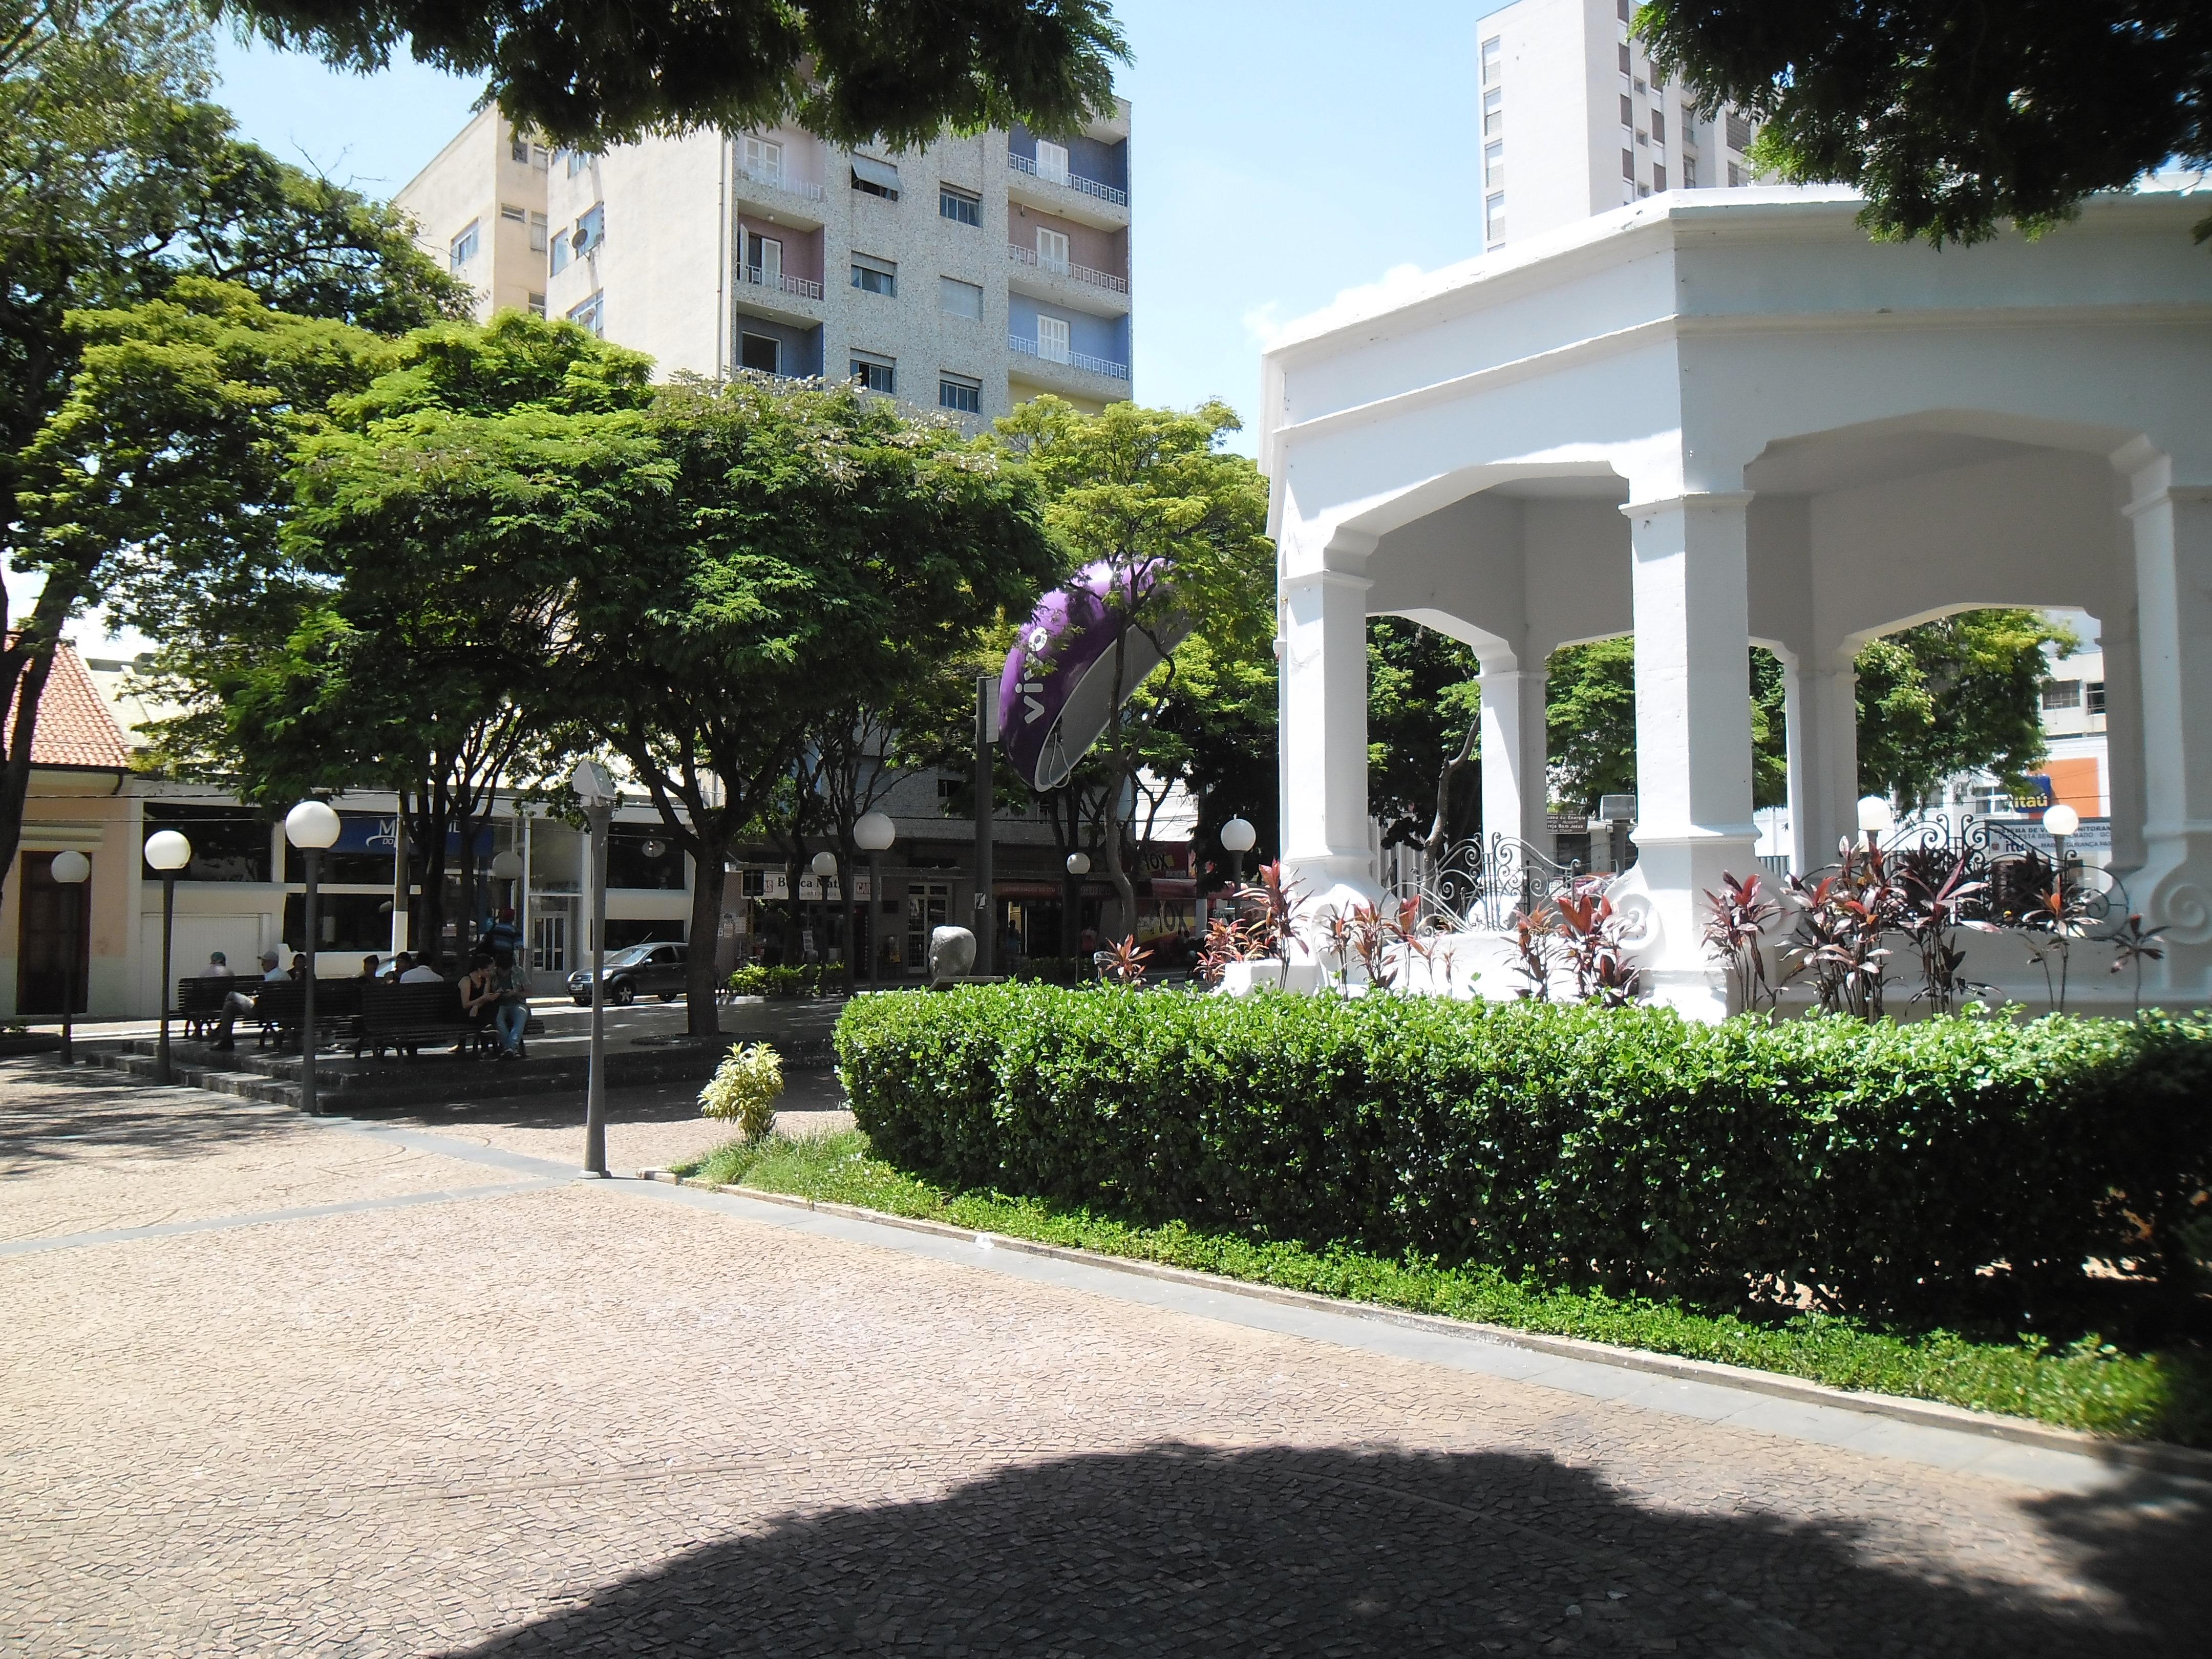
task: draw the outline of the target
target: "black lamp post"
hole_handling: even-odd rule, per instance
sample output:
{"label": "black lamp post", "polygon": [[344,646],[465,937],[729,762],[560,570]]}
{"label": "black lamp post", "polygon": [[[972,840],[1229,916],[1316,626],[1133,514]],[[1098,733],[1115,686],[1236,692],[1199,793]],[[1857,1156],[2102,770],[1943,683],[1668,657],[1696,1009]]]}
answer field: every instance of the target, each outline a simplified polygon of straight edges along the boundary
{"label": "black lamp post", "polygon": [[301,1073],[301,1109],[307,1115],[319,1115],[317,1064],[318,1044],[314,1027],[317,956],[319,945],[319,866],[320,854],[337,841],[342,827],[337,813],[325,803],[308,799],[295,805],[288,814],[284,824],[287,840],[301,852],[305,868],[304,918],[306,971],[302,981]]}
{"label": "black lamp post", "polygon": [[1248,820],[1238,815],[1222,823],[1218,834],[1219,843],[1230,855],[1231,863],[1231,878],[1233,887],[1241,888],[1243,856],[1253,848],[1256,839],[1256,830]]}
{"label": "black lamp post", "polygon": [[193,851],[187,838],[176,830],[160,830],[147,838],[144,848],[146,863],[161,874],[163,884],[163,917],[160,992],[161,1013],[157,1054],[156,1081],[166,1086],[173,1081],[171,1060],[170,1022],[173,990],[171,977],[174,885],[178,872],[190,865]]}
{"label": "black lamp post", "polygon": [[[71,849],[58,853],[51,862],[51,878],[71,895],[72,924],[65,935],[81,949],[88,927],[84,907],[85,884],[90,873],[90,862],[83,854]],[[73,1020],[78,951],[73,949],[64,971],[61,1062],[64,1067],[73,1065]]]}
{"label": "black lamp post", "polygon": [[853,830],[854,843],[869,855],[870,891],[867,927],[869,960],[867,980],[871,986],[878,982],[881,951],[877,937],[880,917],[884,912],[884,896],[881,881],[880,854],[895,842],[896,825],[885,813],[872,811],[856,820]]}
{"label": "black lamp post", "polygon": [[583,1176],[597,1178],[607,1177],[604,1063],[604,945],[608,834],[617,795],[604,769],[588,757],[576,766],[570,786],[584,811],[589,829],[592,895],[592,995],[585,1148]]}

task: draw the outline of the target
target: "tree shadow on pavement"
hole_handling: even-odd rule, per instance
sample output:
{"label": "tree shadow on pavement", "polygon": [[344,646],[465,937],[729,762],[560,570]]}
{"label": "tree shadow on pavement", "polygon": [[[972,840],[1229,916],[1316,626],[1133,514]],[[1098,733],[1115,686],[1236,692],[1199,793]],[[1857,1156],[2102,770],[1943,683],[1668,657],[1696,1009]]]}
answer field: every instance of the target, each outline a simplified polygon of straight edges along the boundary
{"label": "tree shadow on pavement", "polygon": [[0,1061],[0,1175],[21,1175],[40,1168],[111,1156],[123,1147],[133,1157],[183,1158],[288,1128],[289,1114],[237,1098],[212,1096],[180,1086],[167,1090],[141,1078],[87,1066],[65,1071],[49,1061]]}
{"label": "tree shadow on pavement", "polygon": [[1858,1522],[1786,1517],[1737,1507],[1694,1515],[1641,1504],[1590,1474],[1542,1456],[1275,1448],[1224,1451],[1169,1443],[1133,1454],[1078,1455],[1000,1468],[932,1499],[789,1514],[592,1594],[580,1603],[468,1650],[483,1659],[538,1654],[1360,1655],[1624,1653],[1881,1656],[2202,1653],[2203,1571],[2212,1557],[2206,1502],[2172,1482],[2143,1481],[2100,1499],[2044,1500],[2017,1516],[2018,1531],[2053,1534],[2084,1575],[2075,1585],[1999,1581],[1960,1565],[1997,1547],[1953,1519],[1946,1561],[1919,1559],[1911,1523],[1942,1529],[1943,1516],[1909,1516],[1879,1535]]}

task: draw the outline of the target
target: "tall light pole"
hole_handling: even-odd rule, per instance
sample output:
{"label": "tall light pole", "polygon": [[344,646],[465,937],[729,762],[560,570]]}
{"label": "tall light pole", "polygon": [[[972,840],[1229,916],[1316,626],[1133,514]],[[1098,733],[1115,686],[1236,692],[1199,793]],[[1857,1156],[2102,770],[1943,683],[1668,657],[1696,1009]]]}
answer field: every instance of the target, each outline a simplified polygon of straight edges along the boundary
{"label": "tall light pole", "polygon": [[[51,878],[69,891],[71,900],[71,925],[64,936],[81,947],[88,927],[83,903],[90,867],[89,860],[82,853],[72,849],[58,853],[51,862]],[[73,1065],[73,1020],[77,951],[73,949],[64,971],[61,1063],[66,1067]]]}
{"label": "tall light pole", "polygon": [[2067,866],[2067,840],[2079,831],[2080,815],[2075,808],[2062,802],[2047,808],[2043,817],[2044,828],[2052,837],[2054,847],[2055,884],[2063,904]]}
{"label": "tall light pole", "polygon": [[301,852],[304,861],[305,887],[303,910],[306,969],[302,983],[301,1053],[301,1109],[307,1115],[319,1115],[317,1064],[318,1043],[314,1028],[317,960],[319,941],[318,904],[320,854],[337,841],[342,827],[338,814],[325,802],[307,799],[289,810],[284,823],[286,839]]}
{"label": "tall light pole", "polygon": [[980,976],[991,975],[995,953],[993,857],[994,769],[992,746],[998,738],[1000,678],[993,674],[978,675],[974,756],[976,974]]}
{"label": "tall light pole", "polygon": [[1091,872],[1091,861],[1088,854],[1079,848],[1066,855],[1065,866],[1068,878],[1063,888],[1062,951],[1072,951],[1077,959],[1080,959],[1081,881]]}
{"label": "tall light pole", "polygon": [[172,988],[170,981],[173,916],[173,895],[177,872],[190,865],[193,852],[187,837],[175,830],[160,830],[149,836],[143,847],[146,863],[161,874],[163,884],[163,917],[160,994],[161,1009],[155,1080],[165,1086],[173,1082],[170,1038]]}
{"label": "tall light pole", "polygon": [[592,993],[586,1131],[583,1175],[603,1179],[608,1175],[605,1145],[604,1036],[604,936],[605,921],[606,846],[617,793],[604,769],[588,757],[578,764],[569,782],[589,825],[592,902]]}
{"label": "tall light pole", "polygon": [[817,882],[817,896],[816,918],[817,965],[826,969],[829,947],[826,922],[830,911],[828,898],[828,884],[837,877],[838,862],[836,854],[826,848],[817,853],[809,862],[809,868]]}
{"label": "tall light pole", "polygon": [[871,811],[856,820],[853,831],[854,844],[868,854],[870,879],[868,917],[868,981],[872,986],[878,982],[881,952],[877,939],[878,921],[883,912],[884,895],[881,880],[880,855],[896,842],[896,825],[889,816],[879,811]]}

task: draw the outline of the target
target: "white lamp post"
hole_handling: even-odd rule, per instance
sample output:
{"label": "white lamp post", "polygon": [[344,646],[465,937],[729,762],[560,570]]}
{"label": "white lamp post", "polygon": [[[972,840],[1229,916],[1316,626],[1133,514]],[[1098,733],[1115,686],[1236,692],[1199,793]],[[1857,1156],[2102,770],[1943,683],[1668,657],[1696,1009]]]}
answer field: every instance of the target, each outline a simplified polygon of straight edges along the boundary
{"label": "white lamp post", "polygon": [[165,1086],[173,1081],[170,1046],[170,1006],[173,992],[170,979],[173,913],[173,892],[177,872],[190,865],[193,852],[188,839],[177,830],[160,830],[148,837],[143,848],[146,863],[161,874],[163,884],[163,919],[161,978],[161,1015],[157,1057],[157,1081]]}
{"label": "white lamp post", "polygon": [[1218,841],[1223,848],[1230,854],[1231,860],[1231,882],[1240,887],[1242,884],[1242,866],[1243,855],[1252,848],[1256,840],[1256,830],[1248,820],[1237,815],[1222,824],[1218,832]]}
{"label": "white lamp post", "polygon": [[604,769],[588,757],[578,763],[569,784],[584,811],[589,829],[592,896],[592,993],[584,1176],[606,1177],[604,1064],[604,944],[606,878],[606,844],[617,793]]}
{"label": "white lamp post", "polygon": [[878,920],[883,912],[884,896],[880,873],[880,854],[895,844],[896,827],[892,818],[881,811],[872,811],[855,820],[853,833],[855,844],[869,856],[871,896],[868,912],[869,984],[878,983],[881,953],[876,939]]}
{"label": "white lamp post", "polygon": [[2063,898],[2068,860],[2066,842],[2081,828],[2078,811],[2061,801],[2047,809],[2043,815],[2043,826],[2053,839],[2055,877],[2057,890]]}
{"label": "white lamp post", "polygon": [[319,940],[318,907],[320,853],[335,844],[342,830],[338,814],[325,803],[310,799],[298,803],[288,813],[283,825],[287,840],[301,852],[305,867],[304,925],[307,966],[302,985],[301,1051],[301,1107],[307,1115],[318,1115],[316,1060],[318,1045],[314,1026],[314,999]]}
{"label": "white lamp post", "polygon": [[[82,942],[88,927],[83,904],[85,884],[90,873],[89,860],[82,853],[72,849],[58,853],[51,862],[52,878],[71,894],[72,923],[65,936]],[[74,951],[64,969],[61,1062],[65,1068],[73,1064],[73,1020],[76,960]]]}
{"label": "white lamp post", "polygon": [[1859,799],[1856,808],[1857,826],[1865,837],[1868,849],[1871,852],[1875,847],[1879,837],[1894,829],[1894,812],[1888,799],[1883,796],[1870,794]]}
{"label": "white lamp post", "polygon": [[836,854],[825,848],[813,855],[808,866],[817,882],[817,907],[816,914],[817,950],[823,967],[826,967],[829,945],[826,921],[829,914],[828,885],[837,876],[837,861]]}

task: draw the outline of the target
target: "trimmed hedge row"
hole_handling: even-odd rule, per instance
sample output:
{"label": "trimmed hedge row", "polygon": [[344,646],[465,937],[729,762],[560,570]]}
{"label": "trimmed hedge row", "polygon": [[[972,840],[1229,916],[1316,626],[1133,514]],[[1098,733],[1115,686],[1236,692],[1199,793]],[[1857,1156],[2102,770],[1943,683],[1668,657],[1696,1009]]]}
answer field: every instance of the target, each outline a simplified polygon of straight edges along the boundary
{"label": "trimmed hedge row", "polygon": [[1814,1285],[1838,1307],[1923,1315],[1952,1308],[1998,1263],[2023,1301],[2080,1279],[2085,1257],[2133,1257],[2177,1283],[2193,1270],[2182,1236],[2212,1175],[2212,1019],[2148,1016],[2139,1022],[1942,1018],[1901,1027],[1832,1018],[1696,1026],[1663,1010],[1268,994],[1232,999],[1008,985],[862,998],[847,1007],[836,1032],[842,1073],[859,1121],[882,1157],[939,1182],[1106,1206],[1127,1214],[1498,1267],[1553,1282],[1735,1301],[1752,1286]]}

